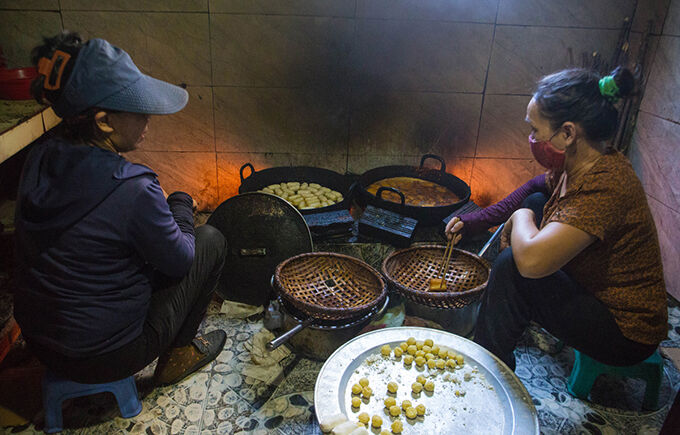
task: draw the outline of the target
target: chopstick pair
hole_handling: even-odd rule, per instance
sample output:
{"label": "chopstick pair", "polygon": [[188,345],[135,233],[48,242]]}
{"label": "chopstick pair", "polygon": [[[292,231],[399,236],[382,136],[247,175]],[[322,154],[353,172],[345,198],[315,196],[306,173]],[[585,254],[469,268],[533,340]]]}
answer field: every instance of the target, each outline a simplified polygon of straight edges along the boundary
{"label": "chopstick pair", "polygon": [[448,267],[453,250],[455,236],[448,240],[448,241],[437,272],[434,278],[430,280],[430,291],[442,291],[446,290],[446,286],[445,275],[448,270]]}

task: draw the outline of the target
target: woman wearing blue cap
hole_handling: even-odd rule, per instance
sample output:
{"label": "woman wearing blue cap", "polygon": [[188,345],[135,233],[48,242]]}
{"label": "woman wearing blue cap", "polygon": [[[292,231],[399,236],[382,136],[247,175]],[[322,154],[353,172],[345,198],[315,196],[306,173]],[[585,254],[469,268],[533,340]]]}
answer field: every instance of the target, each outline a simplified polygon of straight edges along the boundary
{"label": "woman wearing blue cap", "polygon": [[584,69],[568,69],[542,78],[527,108],[526,119],[531,128],[529,142],[534,158],[549,171],[530,181],[498,204],[451,221],[447,227],[448,236],[458,238],[465,233],[472,233],[506,222],[500,245],[507,246],[493,265],[475,329],[475,341],[490,350],[509,366],[515,368],[514,347],[530,321],[535,321],[565,343],[603,363],[618,366],[632,365],[648,358],[666,335],[667,312],[665,287],[657,233],[642,186],[626,157],[611,148],[607,142],[616,132],[618,113],[614,102],[632,91],[635,82],[629,70],[618,68],[605,77]]}
{"label": "woman wearing blue cap", "polygon": [[152,169],[128,162],[119,154],[134,149],[145,137],[149,116],[175,113],[185,106],[189,96],[184,89],[142,74],[126,52],[98,38],[83,42],[76,33],[64,32],[32,50],[40,74],[31,87],[36,100],[50,105],[64,121],[55,134],[49,134],[34,145],[27,158],[19,186],[16,221],[19,288],[15,296],[15,316],[30,347],[50,370],[75,381],[87,383],[108,382],[130,376],[160,356],[155,374],[158,384],[175,383],[214,359],[222,349],[227,335],[221,329],[195,338],[223,266],[226,242],[220,232],[206,224],[194,230],[192,209],[196,204],[188,194],[178,191],[166,197]]}

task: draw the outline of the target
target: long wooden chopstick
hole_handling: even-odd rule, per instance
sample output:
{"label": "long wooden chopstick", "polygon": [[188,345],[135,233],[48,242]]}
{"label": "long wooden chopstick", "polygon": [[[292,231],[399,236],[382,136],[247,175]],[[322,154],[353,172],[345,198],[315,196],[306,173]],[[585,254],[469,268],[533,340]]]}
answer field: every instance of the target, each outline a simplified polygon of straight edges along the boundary
{"label": "long wooden chopstick", "polygon": [[443,255],[435,278],[441,278],[443,280],[442,274],[448,271],[448,262],[449,264],[451,254],[453,250],[453,237],[448,240],[445,250]]}

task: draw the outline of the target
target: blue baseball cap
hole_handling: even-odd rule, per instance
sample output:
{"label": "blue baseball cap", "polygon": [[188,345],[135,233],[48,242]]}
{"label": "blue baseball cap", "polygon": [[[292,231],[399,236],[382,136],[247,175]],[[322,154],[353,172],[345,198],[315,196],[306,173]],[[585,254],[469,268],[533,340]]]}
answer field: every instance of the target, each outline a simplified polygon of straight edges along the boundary
{"label": "blue baseball cap", "polygon": [[151,77],[140,72],[128,54],[123,50],[102,39],[90,39],[79,51],[72,70],[59,98],[53,105],[53,109],[58,116],[65,118],[74,116],[91,107],[143,114],[171,114],[180,111],[188,102],[188,94],[185,89]]}

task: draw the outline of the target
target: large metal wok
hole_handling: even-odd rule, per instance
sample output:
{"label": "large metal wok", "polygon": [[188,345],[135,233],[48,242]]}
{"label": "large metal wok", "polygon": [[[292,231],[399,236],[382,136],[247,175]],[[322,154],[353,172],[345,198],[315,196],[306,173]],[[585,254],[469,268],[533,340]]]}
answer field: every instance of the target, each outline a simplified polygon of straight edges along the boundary
{"label": "large metal wok", "polygon": [[[301,166],[287,167],[275,167],[262,170],[256,171],[251,163],[246,163],[239,169],[241,184],[239,188],[239,193],[252,192],[260,190],[267,186],[284,182],[299,182],[316,183],[341,193],[344,198],[341,202],[325,207],[307,210],[299,210],[303,215],[308,214],[345,209],[349,209],[349,194],[351,182],[348,178],[334,171],[322,168]],[[244,172],[247,167],[251,170],[249,176],[244,176]]]}
{"label": "large metal wok", "polygon": [[[368,204],[414,218],[426,225],[437,223],[463,205],[468,202],[471,193],[470,188],[464,181],[453,175],[446,172],[446,165],[442,158],[433,154],[426,154],[421,159],[420,166],[388,166],[372,169],[362,174],[353,187],[359,203],[363,205]],[[384,179],[394,177],[410,177],[429,181],[445,187],[454,193],[460,200],[455,203],[443,206],[413,206],[404,203],[403,195],[400,203],[384,199],[382,194],[385,190],[396,191],[397,189],[390,188],[386,189],[382,188],[375,195],[368,192],[367,188],[374,183]],[[423,167],[427,159],[434,159],[440,162],[440,170]]]}

